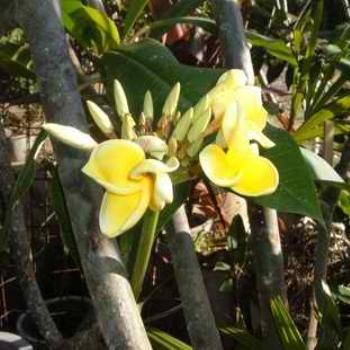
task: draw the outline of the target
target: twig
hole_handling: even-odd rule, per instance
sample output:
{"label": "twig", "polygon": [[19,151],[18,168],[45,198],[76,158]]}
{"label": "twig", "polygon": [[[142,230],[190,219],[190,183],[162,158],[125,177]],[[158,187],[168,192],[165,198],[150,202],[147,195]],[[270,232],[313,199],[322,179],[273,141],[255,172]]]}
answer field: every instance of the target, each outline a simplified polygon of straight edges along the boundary
{"label": "twig", "polygon": [[[8,235],[12,258],[16,268],[16,272],[28,309],[31,313],[40,333],[47,342],[52,346],[56,345],[62,340],[62,336],[58,330],[48,310],[36,280],[32,258],[30,243],[28,239],[28,233],[26,229],[22,204],[17,202],[13,208],[11,214],[11,230]],[[10,202],[11,190],[14,183],[14,175],[11,167],[10,150],[4,131],[0,124],[0,204],[2,201],[5,205]]]}
{"label": "twig", "polygon": [[[130,285],[126,277],[126,271],[115,242],[104,237],[99,233],[97,215],[101,194],[93,183],[83,176],[80,170],[87,160],[86,154],[54,142],[54,148],[58,163],[58,168],[72,222],[73,230],[86,280],[94,305],[99,325],[106,344],[109,349],[137,350],[142,349],[151,349]],[[18,8],[17,17],[18,21],[23,28],[29,41],[36,74],[40,83],[42,100],[46,116],[49,121],[61,124],[74,126],[87,133],[88,128],[78,89],[75,72],[69,58],[65,34],[61,24],[59,2],[54,0],[34,0],[30,1],[18,0]]]}
{"label": "twig", "polygon": [[214,316],[211,309],[203,278],[194,248],[193,242],[190,233],[190,229],[184,205],[183,205],[174,213],[173,220],[174,231],[169,230],[169,245],[173,262],[175,275],[183,307],[187,328],[192,345],[195,350],[218,350],[222,349],[220,337],[215,322]]}

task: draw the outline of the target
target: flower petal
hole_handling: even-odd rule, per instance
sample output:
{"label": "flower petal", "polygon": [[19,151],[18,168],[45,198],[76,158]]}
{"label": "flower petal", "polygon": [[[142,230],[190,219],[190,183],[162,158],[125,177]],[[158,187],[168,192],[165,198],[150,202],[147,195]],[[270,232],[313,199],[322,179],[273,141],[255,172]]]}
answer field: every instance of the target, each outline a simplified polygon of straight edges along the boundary
{"label": "flower petal", "polygon": [[227,156],[223,150],[217,145],[211,144],[204,148],[201,152],[199,156],[200,163],[203,170],[207,177],[214,183],[219,186],[229,187],[234,185],[237,181],[238,171],[237,167],[232,164]]}
{"label": "flower petal", "polygon": [[101,185],[108,191],[117,194],[128,194],[138,192],[142,187],[142,182],[130,178],[129,175],[132,169],[145,160],[145,154],[141,147],[131,141],[125,140],[109,140],[100,144],[92,153],[89,161],[82,170],[87,175],[92,178]]}
{"label": "flower petal", "polygon": [[234,135],[234,130],[237,123],[237,114],[238,112],[237,107],[237,103],[233,101],[228,107],[223,116],[223,117],[221,125],[221,131],[225,141],[228,146],[232,143],[232,138]]}
{"label": "flower petal", "polygon": [[262,103],[261,92],[261,88],[254,86],[246,86],[239,88],[234,91],[234,97],[243,111],[248,122],[248,129],[256,129],[261,131],[265,128],[267,121],[267,112],[264,108]]}
{"label": "flower petal", "polygon": [[232,89],[234,89],[243,86],[247,84],[247,78],[243,70],[237,69],[231,69],[226,72],[220,76],[217,82],[217,85],[224,83]]}
{"label": "flower petal", "polygon": [[254,140],[258,142],[262,147],[267,148],[271,148],[275,146],[275,143],[265,135],[262,132],[251,130],[248,131],[248,136],[249,140]]}
{"label": "flower petal", "polygon": [[149,204],[152,190],[152,183],[150,178],[145,178],[146,180],[142,181],[143,185],[142,191],[127,195],[122,195],[105,192],[101,206],[99,220],[101,232],[108,237],[114,237],[123,233],[135,225],[143,216]]}
{"label": "flower petal", "polygon": [[272,193],[277,189],[279,181],[279,175],[277,170],[270,160],[261,156],[257,156],[252,152],[250,156],[242,157],[239,166],[240,166],[239,177],[238,181],[231,187],[233,191],[246,196],[257,196],[266,195]]}
{"label": "flower petal", "polygon": [[173,188],[171,180],[168,174],[166,173],[157,173],[155,176],[154,190],[150,206],[154,210],[158,211],[163,209],[167,203],[172,203],[173,199]]}
{"label": "flower petal", "polygon": [[136,179],[140,177],[142,175],[148,173],[155,173],[153,174],[162,173],[166,173],[175,171],[179,167],[179,163],[177,159],[178,158],[172,157],[165,163],[155,159],[147,159],[143,161],[131,170],[130,176],[131,178]]}

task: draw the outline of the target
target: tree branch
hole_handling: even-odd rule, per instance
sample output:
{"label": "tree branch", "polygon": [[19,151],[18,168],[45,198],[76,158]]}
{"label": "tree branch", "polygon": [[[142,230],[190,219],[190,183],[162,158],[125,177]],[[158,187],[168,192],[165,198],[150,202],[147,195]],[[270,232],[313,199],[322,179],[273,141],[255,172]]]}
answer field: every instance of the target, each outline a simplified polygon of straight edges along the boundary
{"label": "tree branch", "polygon": [[170,239],[169,244],[171,252],[177,284],[183,307],[187,328],[191,341],[192,346],[196,350],[218,350],[222,349],[220,337],[215,322],[208,297],[201,270],[199,265],[190,233],[190,229],[184,205],[174,213],[173,220],[174,232],[169,232]]}
{"label": "tree branch", "polygon": [[[130,285],[126,277],[125,269],[114,241],[105,238],[99,233],[96,206],[101,200],[101,192],[96,192],[97,188],[93,183],[83,176],[80,170],[87,160],[85,155],[78,151],[69,148],[61,144],[53,143],[59,166],[59,174],[64,190],[85,277],[95,308],[99,325],[108,349],[131,349],[136,350],[145,349],[151,349]],[[75,72],[69,58],[65,34],[61,25],[59,2],[54,0],[17,0],[18,7],[17,18],[26,33],[30,46],[36,73],[41,85],[41,93],[44,109],[47,119],[51,122],[74,126],[81,130],[86,132],[88,128],[78,89]]]}

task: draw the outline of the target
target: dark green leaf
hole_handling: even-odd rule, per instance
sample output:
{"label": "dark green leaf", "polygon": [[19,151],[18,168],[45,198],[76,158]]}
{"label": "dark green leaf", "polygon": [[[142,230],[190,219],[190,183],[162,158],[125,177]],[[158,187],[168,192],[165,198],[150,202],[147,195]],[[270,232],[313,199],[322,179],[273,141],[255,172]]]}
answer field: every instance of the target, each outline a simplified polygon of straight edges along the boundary
{"label": "dark green leaf", "polygon": [[101,63],[102,74],[107,84],[107,90],[111,98],[113,95],[113,80],[118,79],[122,84],[126,92],[131,110],[134,115],[138,115],[142,108],[145,91],[150,90],[154,98],[156,116],[160,115],[161,109],[167,95],[176,82],[180,82],[181,86],[180,109],[184,110],[195,103],[214,86],[218,78],[223,72],[222,70],[191,67],[179,63],[169,50],[158,42],[149,39],[142,42],[129,45],[120,45],[116,50],[108,52],[103,56]]}
{"label": "dark green leaf", "polygon": [[167,333],[163,331],[156,329],[151,328],[147,330],[147,333],[152,345],[153,349],[156,350],[190,350],[193,348],[192,347],[182,341]]}
{"label": "dark green leaf", "polygon": [[271,301],[271,311],[273,318],[276,330],[279,336],[280,341],[283,347],[283,350],[306,350],[306,346],[294,322],[282,300],[279,296]]}
{"label": "dark green leaf", "polygon": [[255,199],[257,203],[263,206],[274,208],[283,212],[290,212],[312,217],[322,223],[323,219],[321,212],[314,182],[308,166],[305,162],[298,146],[288,133],[282,130],[270,126],[265,129],[266,135],[274,141],[276,146],[266,150],[262,151],[262,155],[270,159],[278,169],[280,179],[280,183],[276,192],[267,196],[262,196]]}
{"label": "dark green leaf", "polygon": [[78,266],[80,265],[80,261],[74,237],[74,235],[70,217],[65,197],[59,176],[56,168],[52,167],[51,170],[52,178],[51,189],[50,194],[53,207],[57,216],[60,227],[61,238],[64,246],[65,251],[70,253],[76,264]]}
{"label": "dark green leaf", "polygon": [[169,18],[189,15],[198,7],[205,1],[203,0],[182,0],[177,2],[172,6],[170,8],[163,17],[164,18]]}
{"label": "dark green leaf", "polygon": [[252,349],[257,349],[261,348],[261,344],[259,340],[250,334],[247,330],[234,327],[230,326],[226,327],[223,327],[219,328],[220,332],[233,338],[241,345],[243,346],[243,349],[251,350]]}

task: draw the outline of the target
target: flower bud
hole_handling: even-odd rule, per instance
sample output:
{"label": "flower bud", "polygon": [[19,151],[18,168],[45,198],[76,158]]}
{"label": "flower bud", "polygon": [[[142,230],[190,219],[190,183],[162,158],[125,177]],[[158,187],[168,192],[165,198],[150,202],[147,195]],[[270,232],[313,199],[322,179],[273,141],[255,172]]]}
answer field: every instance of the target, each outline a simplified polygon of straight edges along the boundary
{"label": "flower bud", "polygon": [[98,127],[106,136],[110,136],[113,134],[114,130],[113,126],[108,116],[97,104],[92,101],[88,100],[90,101],[87,101],[87,106],[91,115],[92,118]]}
{"label": "flower bud", "polygon": [[177,82],[168,95],[164,104],[162,112],[163,115],[172,118],[174,115],[177,108],[180,94],[181,86],[179,82]]}
{"label": "flower bud", "polygon": [[197,119],[198,118],[209,108],[210,102],[208,94],[207,94],[195,105],[194,110],[193,120]]}
{"label": "flower bud", "polygon": [[75,148],[83,150],[90,151],[97,146],[97,143],[90,135],[70,126],[64,126],[59,124],[51,123],[46,123],[41,127],[45,130],[52,136],[63,143],[64,143]]}
{"label": "flower bud", "polygon": [[192,107],[184,113],[177,123],[172,135],[172,137],[179,141],[183,141],[185,138],[187,134],[191,124],[193,117],[193,109]]}
{"label": "flower bud", "polygon": [[144,97],[143,112],[145,116],[145,118],[151,122],[152,120],[153,122],[154,114],[153,100],[152,97],[151,92],[148,90],[145,95]]}
{"label": "flower bud", "polygon": [[134,142],[141,146],[145,153],[151,154],[154,157],[160,160],[161,160],[168,151],[168,146],[165,142],[165,141],[156,136],[149,135],[145,135],[145,136],[138,137]]}
{"label": "flower bud", "polygon": [[126,115],[130,113],[129,110],[127,99],[125,92],[120,82],[116,79],[114,81],[114,94],[116,110],[121,119],[123,119]]}
{"label": "flower bud", "polygon": [[196,156],[200,150],[203,143],[204,138],[198,138],[188,147],[186,152],[188,156],[192,158]]}
{"label": "flower bud", "polygon": [[138,128],[139,134],[144,135],[146,132],[147,123],[145,115],[143,112],[141,112],[138,123]]}
{"label": "flower bud", "polygon": [[195,119],[188,133],[187,138],[189,142],[192,142],[198,139],[203,133],[206,129],[210,121],[212,113],[210,108],[209,108],[197,119]]}
{"label": "flower bud", "polygon": [[168,154],[171,156],[175,156],[177,152],[178,147],[178,143],[176,139],[177,138],[171,137],[168,142],[168,149],[169,147]]}
{"label": "flower bud", "polygon": [[122,126],[121,135],[122,139],[133,140],[137,138],[134,128],[136,124],[134,120],[130,114],[126,114],[122,122]]}

